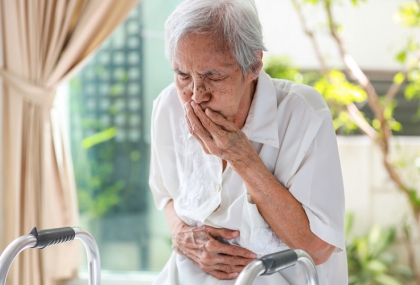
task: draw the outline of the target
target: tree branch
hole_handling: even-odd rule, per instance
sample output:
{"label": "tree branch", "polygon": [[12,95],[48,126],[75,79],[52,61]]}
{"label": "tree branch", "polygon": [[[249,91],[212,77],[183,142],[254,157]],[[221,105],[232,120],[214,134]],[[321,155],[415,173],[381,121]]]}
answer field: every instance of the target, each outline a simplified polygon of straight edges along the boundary
{"label": "tree branch", "polygon": [[331,9],[331,4],[330,0],[325,0],[325,8],[327,13],[330,33],[336,42],[340,52],[340,54],[346,69],[351,76],[358,82],[367,93],[368,97],[368,103],[374,114],[376,119],[380,121],[383,140],[382,138],[380,145],[384,150],[386,154],[389,152],[389,140],[392,135],[392,133],[388,126],[388,125],[383,113],[383,108],[379,102],[378,96],[372,84],[369,79],[360,68],[353,58],[346,52],[343,42],[337,33],[336,28]]}
{"label": "tree branch", "polygon": [[352,103],[345,106],[347,107],[347,111],[351,120],[361,129],[361,131],[371,138],[373,141],[377,142],[378,138],[377,133],[377,131],[370,126],[354,103]]}
{"label": "tree branch", "polygon": [[303,12],[301,6],[298,2],[297,0],[292,0],[292,2],[297,12],[300,21],[304,32],[309,38],[313,47],[317,58],[321,67],[321,70],[324,75],[328,75],[328,69],[318,44],[315,37],[314,32],[308,28],[305,17],[304,18]]}
{"label": "tree branch", "polygon": [[402,84],[402,83],[399,84],[393,83],[388,90],[386,95],[385,96],[385,106],[389,105],[391,102],[395,97],[401,88]]}

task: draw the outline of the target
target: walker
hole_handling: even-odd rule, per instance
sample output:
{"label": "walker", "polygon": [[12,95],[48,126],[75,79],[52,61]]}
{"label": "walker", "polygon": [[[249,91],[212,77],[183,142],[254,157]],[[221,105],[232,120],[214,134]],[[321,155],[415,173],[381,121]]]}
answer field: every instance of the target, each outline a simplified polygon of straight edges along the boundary
{"label": "walker", "polygon": [[[89,277],[89,285],[101,285],[100,266],[100,257],[98,247],[92,235],[80,228],[76,227],[66,227],[39,231],[34,227],[28,235],[19,237],[9,244],[0,256],[0,285],[5,285],[7,274],[13,261],[20,252],[27,248],[35,248],[42,249],[46,247],[71,241],[76,238],[81,240],[87,252]],[[287,250],[263,256],[247,265],[237,278],[235,285],[251,285],[256,277],[260,275],[269,275],[273,274],[298,263],[302,265],[305,276],[306,284],[313,285],[318,285],[318,278],[316,268],[312,259],[307,253],[302,250]]]}
{"label": "walker", "polygon": [[39,231],[34,227],[29,234],[18,238],[9,244],[0,256],[0,285],[5,285],[6,277],[12,262],[21,251],[27,248],[35,248],[42,249],[46,247],[71,241],[76,238],[81,240],[87,252],[89,277],[89,285],[101,285],[100,270],[100,259],[98,247],[92,235],[80,228],[76,227],[67,227],[63,228],[59,228]]}
{"label": "walker", "polygon": [[315,264],[310,256],[304,251],[299,249],[293,250],[290,249],[266,255],[252,262],[245,267],[238,277],[234,285],[251,285],[257,276],[262,275],[270,275],[299,263],[302,267],[304,274],[305,283],[309,285],[317,285],[319,284],[317,272]]}

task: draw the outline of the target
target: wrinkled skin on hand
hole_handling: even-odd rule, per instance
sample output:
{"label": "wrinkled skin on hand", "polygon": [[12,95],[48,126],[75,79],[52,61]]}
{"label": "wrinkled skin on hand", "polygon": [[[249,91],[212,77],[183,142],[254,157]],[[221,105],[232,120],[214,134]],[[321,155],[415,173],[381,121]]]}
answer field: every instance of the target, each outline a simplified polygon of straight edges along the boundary
{"label": "wrinkled skin on hand", "polygon": [[250,142],[246,136],[233,122],[229,121],[220,114],[209,109],[208,108],[204,110],[199,105],[194,102],[188,102],[184,105],[186,121],[191,134],[195,137],[202,147],[205,153],[215,155],[228,162],[234,167],[235,163],[246,164],[258,159],[258,155]]}
{"label": "wrinkled skin on hand", "polygon": [[242,269],[257,257],[255,253],[238,246],[225,244],[216,239],[218,236],[227,240],[233,239],[239,236],[239,232],[221,228],[220,229],[207,226],[193,227],[183,224],[173,236],[173,249],[179,254],[188,258],[197,266],[205,272],[220,280],[229,280],[237,278]]}

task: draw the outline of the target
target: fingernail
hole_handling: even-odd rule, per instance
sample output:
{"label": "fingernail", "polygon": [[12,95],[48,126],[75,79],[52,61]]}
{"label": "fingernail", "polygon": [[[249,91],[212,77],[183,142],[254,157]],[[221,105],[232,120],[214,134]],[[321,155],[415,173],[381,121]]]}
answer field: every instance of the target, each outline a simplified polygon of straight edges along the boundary
{"label": "fingernail", "polygon": [[256,259],[258,257],[257,254],[253,253],[251,253],[250,256],[250,258]]}
{"label": "fingernail", "polygon": [[206,108],[205,112],[208,116],[209,115],[211,114],[211,110],[208,108]]}
{"label": "fingernail", "polygon": [[196,108],[197,105],[196,104],[193,100],[191,103],[191,106],[194,108]]}

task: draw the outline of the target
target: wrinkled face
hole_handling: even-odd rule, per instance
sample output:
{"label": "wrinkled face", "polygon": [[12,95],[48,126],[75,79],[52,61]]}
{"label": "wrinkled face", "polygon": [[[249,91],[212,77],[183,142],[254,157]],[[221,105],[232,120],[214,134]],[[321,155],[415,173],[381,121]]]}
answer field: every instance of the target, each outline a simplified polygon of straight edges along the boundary
{"label": "wrinkled face", "polygon": [[[253,94],[251,83],[256,77],[254,74],[248,73],[244,76],[240,68],[235,59],[231,54],[229,47],[222,41],[213,36],[192,34],[184,37],[179,41],[177,54],[174,58],[172,63],[175,74],[174,79],[179,98],[182,104],[193,101],[200,105],[204,110],[208,108],[221,114],[229,120],[233,121],[239,116],[246,116],[251,102]],[[242,114],[244,109],[246,114]]]}

